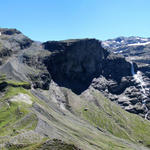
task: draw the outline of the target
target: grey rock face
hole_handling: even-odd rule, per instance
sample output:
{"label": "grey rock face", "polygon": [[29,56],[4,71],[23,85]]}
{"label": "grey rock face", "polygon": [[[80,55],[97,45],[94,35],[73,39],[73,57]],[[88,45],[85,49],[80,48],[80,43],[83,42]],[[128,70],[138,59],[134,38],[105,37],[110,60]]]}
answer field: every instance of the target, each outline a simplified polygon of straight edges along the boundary
{"label": "grey rock face", "polygon": [[17,52],[26,48],[30,47],[33,41],[27,37],[25,36],[19,31],[15,29],[0,28],[0,64],[2,65],[6,59],[9,59],[7,58],[13,55],[11,54],[17,53]]}
{"label": "grey rock face", "polygon": [[44,56],[41,51],[41,50],[37,53],[33,52],[33,54],[31,54],[32,49],[31,48],[31,52],[30,49],[28,50],[24,53],[23,52],[22,59],[22,63],[25,64],[31,68],[35,70],[36,73],[32,72],[28,73],[28,77],[32,82],[34,88],[40,88],[46,90],[50,89],[49,88],[49,85],[51,81],[51,76],[43,62],[45,57],[45,53]]}
{"label": "grey rock face", "polygon": [[[130,85],[131,86],[127,86],[126,90],[119,96],[118,101],[123,108],[130,112],[136,113],[141,115],[146,113],[149,114],[148,112],[149,108],[147,104],[148,102],[149,104],[150,94],[150,57],[149,59],[150,51],[150,39],[148,38],[134,37],[127,37],[129,38],[124,37],[120,37],[115,39],[105,41],[103,42],[103,46],[113,53],[116,53],[126,57],[129,60],[136,63],[137,65],[138,66],[134,65],[134,68],[140,72],[140,75],[137,74],[133,79],[129,81]],[[126,99],[128,102],[128,103],[121,99],[123,98],[120,97],[126,97],[122,99]],[[135,73],[136,75],[136,70]]]}
{"label": "grey rock face", "polygon": [[136,83],[138,82],[134,80],[132,76],[130,76],[122,77],[122,78],[119,84],[116,81],[104,78],[105,77],[100,76],[99,78],[95,78],[92,82],[91,86],[100,91],[107,97],[112,101],[113,101],[118,104],[124,109],[130,112],[138,114],[144,117],[144,113],[145,114],[149,111],[149,107],[150,91],[148,87],[149,87],[149,82],[146,82],[147,80],[142,81],[147,83],[146,86],[146,94],[145,96],[141,90],[142,89],[140,83]]}

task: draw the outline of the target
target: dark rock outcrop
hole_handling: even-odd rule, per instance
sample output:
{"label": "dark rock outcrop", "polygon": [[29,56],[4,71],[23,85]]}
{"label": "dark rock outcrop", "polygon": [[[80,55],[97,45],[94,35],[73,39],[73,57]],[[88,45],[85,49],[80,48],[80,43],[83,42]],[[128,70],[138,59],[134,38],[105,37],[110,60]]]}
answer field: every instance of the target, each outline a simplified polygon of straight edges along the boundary
{"label": "dark rock outcrop", "polygon": [[49,42],[43,43],[44,48],[47,49],[52,52],[52,53],[49,58],[45,60],[45,63],[48,69],[52,76],[53,80],[61,86],[65,86],[72,89],[75,93],[80,93],[88,87],[94,77],[98,77],[102,72],[102,63],[108,54],[106,50],[102,48],[100,43],[98,40],[92,39],[84,39],[82,40],[72,40],[57,42]]}
{"label": "dark rock outcrop", "polygon": [[[86,89],[87,89],[93,79],[98,77],[101,75],[105,76],[108,79],[112,79],[114,80],[118,83],[116,84],[120,83],[122,77],[131,75],[131,67],[129,62],[128,62],[122,57],[109,54],[109,52],[103,48],[101,46],[101,42],[97,40],[93,39],[84,39],[80,40],[70,40],[57,42],[55,41],[43,43],[43,47],[53,53],[45,60],[45,63],[49,71],[52,76],[53,80],[61,86],[64,86],[72,89],[74,92],[79,94]],[[120,67],[121,67],[122,71],[120,71]]]}
{"label": "dark rock outcrop", "polygon": [[36,149],[38,150],[55,149],[60,150],[58,149],[65,150],[82,150],[76,147],[76,146],[72,144],[68,144],[62,141],[63,140],[54,139],[52,140],[50,140],[45,142],[40,146],[38,146],[40,147]]}
{"label": "dark rock outcrop", "polygon": [[21,34],[21,32],[16,29],[12,29],[4,28],[0,28],[1,35],[2,34],[8,35]]}
{"label": "dark rock outcrop", "polygon": [[108,56],[103,63],[103,76],[104,76],[108,79],[112,79],[118,82],[120,82],[122,77],[127,76],[131,76],[131,64],[125,60],[125,58],[119,55],[110,54],[109,56],[108,54]]}
{"label": "dark rock outcrop", "polygon": [[28,75],[31,80],[33,84],[33,87],[36,88],[40,88],[44,90],[48,90],[49,89],[49,85],[51,81],[51,77],[49,73],[45,72],[42,72],[38,74],[30,74]]}

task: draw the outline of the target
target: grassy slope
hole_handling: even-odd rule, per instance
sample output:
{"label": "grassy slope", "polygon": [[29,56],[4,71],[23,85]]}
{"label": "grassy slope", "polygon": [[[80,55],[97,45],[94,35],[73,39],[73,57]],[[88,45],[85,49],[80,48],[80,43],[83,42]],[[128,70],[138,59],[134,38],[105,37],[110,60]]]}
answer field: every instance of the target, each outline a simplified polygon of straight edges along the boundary
{"label": "grassy slope", "polygon": [[[8,83],[8,85],[3,91],[4,95],[0,97],[0,140],[1,144],[4,140],[2,137],[3,136],[11,136],[11,137],[16,135],[19,134],[20,130],[31,130],[35,128],[37,123],[37,116],[30,111],[31,106],[24,103],[12,102],[9,101],[9,99],[16,95],[17,95],[20,93],[28,94],[32,99],[33,101],[33,97],[28,90],[27,90],[22,87],[25,87],[30,84],[24,82],[8,81],[5,79],[5,75],[1,75],[0,78],[0,84],[4,83],[2,82]],[[27,116],[28,116],[27,119],[23,119]]]}
{"label": "grassy slope", "polygon": [[[20,133],[22,129],[28,130],[32,130],[36,127],[37,123],[37,118],[30,109],[32,106],[21,103],[10,103],[8,106],[8,99],[20,93],[28,94],[36,104],[37,103],[43,107],[46,113],[48,113],[52,116],[52,120],[43,115],[43,119],[51,126],[57,129],[58,133],[63,140],[68,143],[74,144],[80,147],[84,150],[132,150],[136,149],[138,150],[142,142],[145,146],[149,146],[150,130],[150,123],[140,117],[126,112],[119,107],[103,97],[100,93],[95,90],[89,90],[96,100],[96,103],[88,100],[83,96],[78,96],[73,93],[69,90],[65,89],[68,94],[68,100],[75,114],[73,114],[66,110],[64,115],[55,111],[55,108],[48,106],[45,102],[38,100],[27,90],[22,87],[16,87],[9,85],[6,89],[5,94],[0,100],[0,135],[0,142],[4,135],[14,136]],[[38,147],[42,147],[43,143],[34,143],[33,145],[29,145],[21,148],[22,149],[38,149]],[[29,115],[28,119],[22,119],[28,115]],[[88,107],[87,111],[83,110]],[[16,86],[19,83],[15,83]],[[95,128],[99,126],[99,129]],[[15,145],[13,149],[16,149]]]}
{"label": "grassy slope", "polygon": [[[52,116],[50,120],[47,120],[47,117],[44,118],[44,115],[43,117],[44,121],[48,122],[49,125],[54,127],[58,129],[59,130],[58,134],[60,135],[62,139],[68,143],[72,143],[81,148],[84,150],[131,150],[135,149],[139,150],[139,148],[143,149],[143,150],[148,148],[141,147],[139,143],[138,142],[127,138],[123,135],[117,137],[122,137],[120,138],[115,137],[117,136],[113,136],[111,132],[107,132],[111,129],[110,128],[109,126],[105,127],[108,129],[101,131],[95,127],[99,126],[93,121],[91,121],[91,126],[86,120],[90,121],[91,120],[93,116],[89,116],[89,118],[86,118],[83,112],[84,108],[90,106],[91,104],[83,97],[78,96],[73,93],[69,90],[66,90],[66,91],[68,95],[68,100],[74,111],[75,112],[77,112],[76,115],[73,114],[68,111],[64,111],[65,115],[56,112],[54,107],[50,107],[47,105],[43,104],[41,105],[45,108],[43,109]],[[120,107],[115,105],[108,100],[103,97],[98,97],[102,95],[98,94],[100,95],[96,95],[97,99],[102,102],[102,103],[108,107],[110,105],[116,108],[116,110],[113,110],[115,114],[118,110],[120,113],[120,111],[124,113],[125,111],[120,108]],[[94,112],[95,107],[91,106],[91,110]],[[104,118],[103,119],[95,118],[95,120],[103,120]],[[110,123],[106,118],[106,124]],[[139,116],[136,117],[140,118],[139,121],[143,121],[142,120]],[[106,115],[107,118],[110,117],[107,113]],[[95,92],[91,94],[97,94],[96,90]],[[98,111],[95,114],[99,115]],[[84,120],[79,118],[81,117],[85,119]],[[126,130],[125,132],[125,136],[127,134]],[[89,107],[87,111],[90,111]],[[134,117],[135,116],[131,114],[131,116],[133,116]],[[146,126],[150,125],[148,123]],[[104,114],[106,113],[105,111]],[[55,118],[56,120],[53,119]],[[118,128],[119,124],[117,127]]]}
{"label": "grassy slope", "polygon": [[[118,137],[125,139],[134,143],[141,143],[148,147],[150,147],[150,122],[134,114],[129,113],[123,110],[118,106],[110,101],[104,97],[97,91],[93,89],[92,91],[91,89],[91,94],[95,100],[96,101],[88,101],[83,95],[82,97],[82,101],[78,100],[75,105],[72,106],[73,108],[77,113],[81,117],[87,120],[93,125],[99,128],[101,128],[105,130],[103,131],[108,131],[115,136]],[[70,99],[71,100],[73,98],[71,94]],[[84,109],[86,108],[87,110]]]}

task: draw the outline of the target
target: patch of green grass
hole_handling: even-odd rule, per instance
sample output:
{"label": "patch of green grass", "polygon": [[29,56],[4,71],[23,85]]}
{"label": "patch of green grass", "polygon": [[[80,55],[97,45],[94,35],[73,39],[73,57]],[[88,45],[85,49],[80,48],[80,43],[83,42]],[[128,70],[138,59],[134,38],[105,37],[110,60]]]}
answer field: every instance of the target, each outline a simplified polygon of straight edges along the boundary
{"label": "patch of green grass", "polygon": [[19,81],[21,82],[12,80],[7,80],[7,78],[5,74],[0,74],[0,84],[5,83],[8,85],[6,86],[20,87],[27,88],[25,89],[30,89],[31,87],[30,83],[25,81]]}
{"label": "patch of green grass", "polygon": [[0,109],[0,136],[9,135],[13,136],[19,133],[19,131],[23,129],[28,130],[34,130],[37,125],[37,120],[38,122],[36,115],[32,113],[31,112],[30,108],[31,106],[25,103],[21,102],[12,102],[8,100],[10,99],[16,95],[17,95],[20,93],[26,94],[30,96],[32,101],[33,99],[34,101],[34,96],[28,90],[23,88],[24,87],[14,87],[8,86],[4,96],[0,99],[1,104]]}
{"label": "patch of green grass", "polygon": [[8,86],[6,90],[5,95],[0,99],[1,103],[3,100],[3,102],[8,100],[13,97],[21,93],[29,95],[31,97],[31,101],[36,102],[34,101],[38,101],[36,97],[33,96],[29,90],[25,89],[22,87],[16,87]]}
{"label": "patch of green grass", "polygon": [[25,131],[30,130],[34,130],[36,128],[38,120],[36,115],[32,113],[30,113],[28,114],[19,120],[16,121],[14,125],[13,123],[13,128],[11,136],[12,134],[13,136],[19,133],[21,129],[22,130],[27,130]]}
{"label": "patch of green grass", "polygon": [[5,94],[0,100],[1,101],[7,100],[14,96],[20,94],[18,93],[22,93],[27,94],[28,92],[28,91],[22,87],[17,87],[17,88],[9,86],[8,87],[5,93]]}
{"label": "patch of green grass", "polygon": [[12,80],[6,80],[6,83],[10,86],[17,87],[21,87],[25,88],[30,89],[30,83],[28,82],[23,81],[25,82],[19,82]]}
{"label": "patch of green grass", "polygon": [[14,103],[10,104],[4,104],[2,108],[1,106],[0,113],[0,136],[8,135],[6,134],[12,132],[12,128],[10,128],[15,122],[25,116],[28,112],[25,108],[24,110],[24,107],[19,106]]}

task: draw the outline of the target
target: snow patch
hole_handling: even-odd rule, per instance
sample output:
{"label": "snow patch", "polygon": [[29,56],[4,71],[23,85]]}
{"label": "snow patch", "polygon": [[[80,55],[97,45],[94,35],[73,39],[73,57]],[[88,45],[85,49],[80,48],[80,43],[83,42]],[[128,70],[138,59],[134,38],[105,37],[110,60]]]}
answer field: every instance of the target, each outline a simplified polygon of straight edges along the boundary
{"label": "snow patch", "polygon": [[143,38],[140,40],[144,41],[148,41],[148,39]]}
{"label": "snow patch", "polygon": [[26,94],[21,93],[17,95],[10,99],[10,101],[15,102],[23,102],[28,104],[32,104],[34,102],[31,101],[31,97],[30,96]]}
{"label": "snow patch", "polygon": [[122,53],[124,51],[120,50],[122,51],[116,51],[113,53]]}
{"label": "snow patch", "polygon": [[110,45],[106,42],[101,43],[105,46],[109,46]]}
{"label": "snow patch", "polygon": [[62,103],[60,103],[60,107],[62,110],[66,110],[65,105]]}
{"label": "snow patch", "polygon": [[141,43],[137,42],[139,43],[129,44],[127,45],[130,46],[142,46],[143,45],[144,46],[150,44],[150,42]]}

